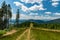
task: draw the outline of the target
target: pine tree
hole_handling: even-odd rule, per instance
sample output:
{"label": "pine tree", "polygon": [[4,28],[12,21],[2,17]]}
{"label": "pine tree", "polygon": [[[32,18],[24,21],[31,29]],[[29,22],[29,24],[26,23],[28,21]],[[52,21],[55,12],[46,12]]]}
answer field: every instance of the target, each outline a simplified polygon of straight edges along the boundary
{"label": "pine tree", "polygon": [[20,18],[19,13],[19,9],[17,9],[16,20],[16,25],[18,28],[19,24],[19,16]]}
{"label": "pine tree", "polygon": [[2,17],[0,19],[2,18],[2,22],[3,20],[2,25],[1,29],[2,27],[2,29],[7,28],[9,24],[9,20],[12,16],[11,8],[10,4],[7,5],[5,1],[2,3],[2,7],[1,8],[3,12],[1,13],[0,11],[0,14],[2,14]]}
{"label": "pine tree", "polygon": [[2,15],[3,15],[2,18],[3,19],[2,22],[3,20],[2,25],[2,29],[6,28],[7,22],[7,17],[6,19],[7,11],[7,5],[5,1],[2,3],[2,7],[1,8],[3,12]]}
{"label": "pine tree", "polygon": [[9,26],[9,22],[12,16],[12,13],[10,4],[8,4],[7,9],[7,13],[8,17],[7,15],[8,19],[7,17],[8,21],[8,28]]}
{"label": "pine tree", "polygon": [[4,10],[0,9],[0,29],[3,29],[3,25],[2,27],[3,23],[3,18],[2,20],[3,16],[3,11]]}

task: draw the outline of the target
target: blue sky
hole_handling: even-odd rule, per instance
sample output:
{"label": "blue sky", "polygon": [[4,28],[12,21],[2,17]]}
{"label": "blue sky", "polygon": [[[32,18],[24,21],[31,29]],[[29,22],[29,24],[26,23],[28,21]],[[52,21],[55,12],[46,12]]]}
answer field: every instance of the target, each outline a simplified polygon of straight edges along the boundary
{"label": "blue sky", "polygon": [[11,5],[12,9],[12,16],[13,14],[12,19],[15,19],[16,17],[16,13],[17,9],[20,9],[20,19],[24,19],[28,20],[29,19],[42,20],[51,20],[60,18],[60,0],[0,0],[0,8],[3,1],[6,1],[6,3]]}

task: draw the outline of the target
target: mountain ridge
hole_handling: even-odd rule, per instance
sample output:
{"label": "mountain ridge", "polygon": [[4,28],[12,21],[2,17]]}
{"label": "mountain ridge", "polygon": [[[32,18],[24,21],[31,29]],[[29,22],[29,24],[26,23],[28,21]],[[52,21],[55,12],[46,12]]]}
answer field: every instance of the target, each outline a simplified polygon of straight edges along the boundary
{"label": "mountain ridge", "polygon": [[[59,19],[49,20],[50,21],[38,20],[31,19],[27,20],[19,20],[20,23],[27,22],[31,22],[42,23],[60,23],[60,17]],[[14,23],[15,23],[15,20],[12,20],[9,22]]]}

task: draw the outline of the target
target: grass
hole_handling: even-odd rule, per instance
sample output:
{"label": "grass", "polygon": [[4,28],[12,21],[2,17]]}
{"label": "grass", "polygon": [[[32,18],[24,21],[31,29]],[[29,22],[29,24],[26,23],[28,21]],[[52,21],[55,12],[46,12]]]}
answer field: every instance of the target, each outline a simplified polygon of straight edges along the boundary
{"label": "grass", "polygon": [[17,37],[22,33],[24,33],[22,32],[26,29],[18,29],[20,30],[15,33],[11,35],[3,37],[4,38],[0,38],[0,40],[16,40]]}
{"label": "grass", "polygon": [[21,38],[20,40],[27,40],[27,31]]}
{"label": "grass", "polygon": [[[31,29],[30,38],[31,36],[30,40],[60,40],[60,33],[58,32],[45,31],[41,30],[33,29]],[[1,40],[16,40],[17,37],[25,31],[25,29],[19,29],[21,28],[18,29],[19,31],[11,35],[1,38],[0,39]],[[21,38],[20,40],[27,40],[27,33],[28,35],[27,31]]]}
{"label": "grass", "polygon": [[41,30],[31,30],[31,35],[33,35],[34,40],[60,40],[60,33],[56,32],[45,31]]}
{"label": "grass", "polygon": [[7,32],[4,30],[0,30],[0,37],[4,34]]}

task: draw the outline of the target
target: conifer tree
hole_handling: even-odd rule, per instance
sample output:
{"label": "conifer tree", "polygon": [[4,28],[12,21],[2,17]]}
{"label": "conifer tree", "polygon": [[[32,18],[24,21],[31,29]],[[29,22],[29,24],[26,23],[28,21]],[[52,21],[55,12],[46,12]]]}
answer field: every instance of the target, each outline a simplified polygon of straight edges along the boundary
{"label": "conifer tree", "polygon": [[16,20],[16,25],[18,28],[19,24],[19,16],[20,18],[19,13],[19,9],[17,9]]}

